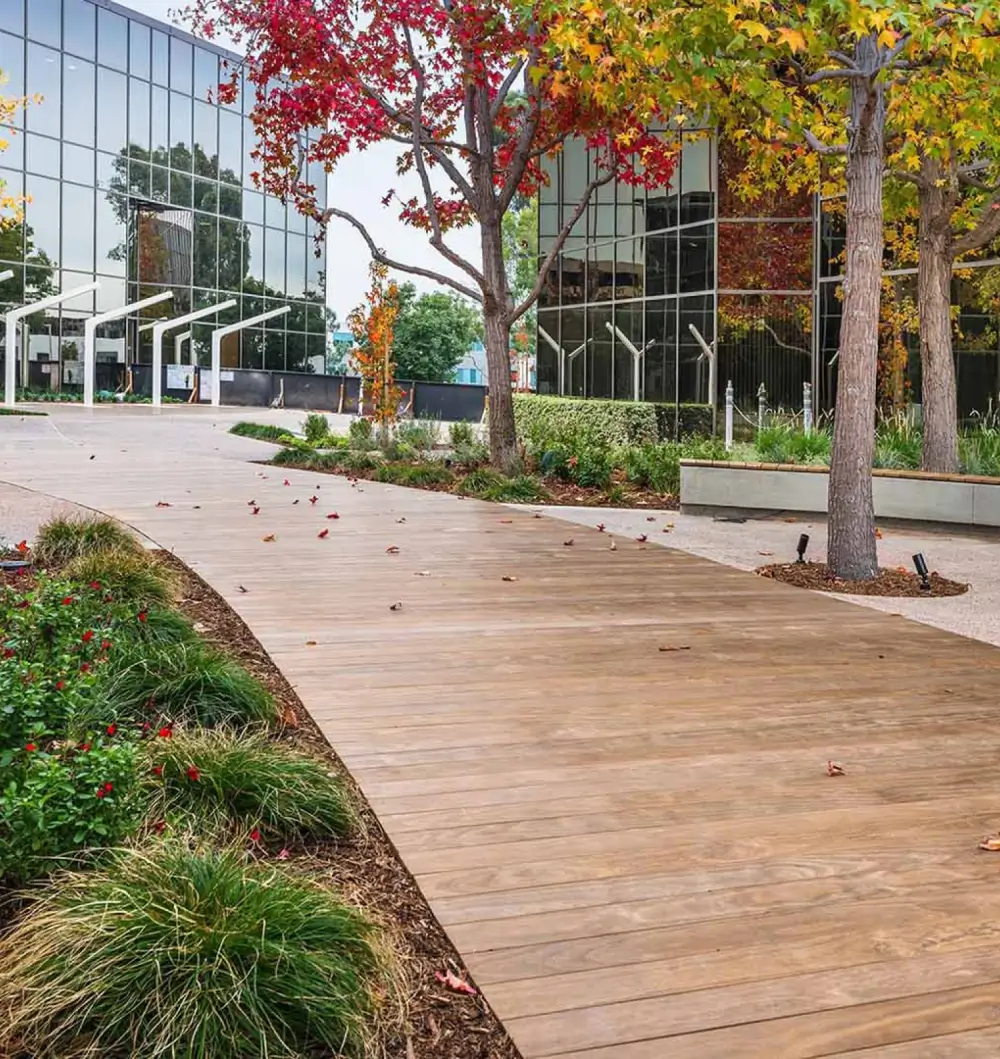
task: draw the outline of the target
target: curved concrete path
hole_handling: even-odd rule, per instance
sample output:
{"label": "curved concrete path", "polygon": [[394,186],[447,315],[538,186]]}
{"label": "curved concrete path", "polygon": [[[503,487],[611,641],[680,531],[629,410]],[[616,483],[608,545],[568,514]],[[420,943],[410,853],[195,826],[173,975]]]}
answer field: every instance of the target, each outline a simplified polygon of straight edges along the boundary
{"label": "curved concrete path", "polygon": [[[1000,824],[999,654],[994,648],[891,615],[804,593],[680,552],[619,537],[612,552],[607,533],[454,497],[258,466],[267,446],[224,433],[240,410],[59,409],[47,419],[0,418],[0,480],[116,515],[190,564],[240,612],[289,679],[357,779],[482,988],[525,1055],[594,1059],[995,1056],[1000,1052],[1000,859],[975,852],[979,836]],[[292,414],[254,412],[254,419],[295,421]],[[829,758],[843,762],[845,777],[826,776]]]}

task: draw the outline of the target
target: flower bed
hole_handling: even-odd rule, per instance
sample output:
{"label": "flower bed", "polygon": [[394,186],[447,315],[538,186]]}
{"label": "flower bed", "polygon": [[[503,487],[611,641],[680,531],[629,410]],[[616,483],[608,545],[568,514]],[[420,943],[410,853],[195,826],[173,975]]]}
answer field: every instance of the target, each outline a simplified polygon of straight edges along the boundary
{"label": "flower bed", "polygon": [[73,1055],[85,1046],[104,1056],[206,1055],[231,1059],[270,1054],[308,1057],[385,1055],[516,1059],[516,1053],[480,997],[448,992],[434,977],[435,971],[465,975],[446,939],[349,778],[246,627],[220,599],[173,558],[151,556],[112,523],[58,521],[40,531],[36,549],[46,563],[34,574],[9,575],[0,592],[0,873],[7,889],[34,883],[8,905],[0,946],[0,1054]]}

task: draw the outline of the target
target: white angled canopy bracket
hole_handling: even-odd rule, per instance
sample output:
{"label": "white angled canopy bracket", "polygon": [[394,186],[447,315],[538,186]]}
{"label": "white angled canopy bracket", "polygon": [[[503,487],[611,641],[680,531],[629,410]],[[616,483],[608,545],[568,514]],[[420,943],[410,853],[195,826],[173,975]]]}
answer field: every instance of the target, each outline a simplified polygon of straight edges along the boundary
{"label": "white angled canopy bracket", "polygon": [[18,322],[25,317],[52,307],[75,297],[90,293],[98,289],[100,285],[98,281],[92,281],[88,283],[59,294],[55,294],[10,311],[5,316],[6,351],[5,390],[4,402],[6,406],[13,407],[15,403],[16,379],[16,334]]}
{"label": "white angled canopy bracket", "polygon": [[[177,335],[174,340],[174,363],[178,365],[182,363],[182,347],[185,341],[189,341],[193,335],[190,330]],[[195,366],[195,352],[193,344],[189,347],[190,357],[190,366]]]}
{"label": "white angled canopy bracket", "polygon": [[0,282],[4,282],[9,279],[13,278],[14,274],[13,270],[5,270],[0,272]]}
{"label": "white angled canopy bracket", "polygon": [[609,332],[616,336],[619,340],[629,351],[633,358],[633,400],[638,402],[640,398],[640,383],[641,373],[640,368],[645,352],[655,344],[655,339],[651,339],[642,349],[637,348],[625,334],[617,326],[613,326],[610,322],[606,322],[606,326]]}
{"label": "white angled canopy bracket", "polygon": [[291,306],[283,306],[239,322],[216,329],[212,336],[212,405],[216,407],[220,406],[221,382],[221,347],[222,339],[228,335],[265,321],[290,312]]}
{"label": "white angled canopy bracket", "polygon": [[153,346],[152,357],[152,405],[158,408],[162,403],[162,340],[167,331],[186,324],[191,323],[220,311],[228,309],[236,305],[234,298],[154,325],[152,339]]}
{"label": "white angled canopy bracket", "polygon": [[100,326],[173,298],[173,291],[166,291],[87,319],[84,326],[84,405],[91,408],[94,404],[96,367],[96,329]]}

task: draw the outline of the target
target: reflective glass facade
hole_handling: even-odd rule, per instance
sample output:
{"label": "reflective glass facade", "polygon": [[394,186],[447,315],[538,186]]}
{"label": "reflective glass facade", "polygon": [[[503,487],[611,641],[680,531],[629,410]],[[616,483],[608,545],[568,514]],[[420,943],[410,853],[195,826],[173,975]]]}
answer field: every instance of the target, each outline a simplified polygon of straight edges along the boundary
{"label": "reflective glass facade", "polygon": [[[763,383],[771,407],[801,408],[804,382],[812,382],[817,408],[833,407],[836,385],[836,350],[839,339],[843,233],[837,202],[822,203],[809,193],[764,192],[749,203],[734,190],[743,159],[733,147],[706,130],[661,133],[676,140],[680,159],[669,186],[648,191],[616,181],[599,188],[566,242],[538,303],[538,390],[545,393],[631,400],[635,394],[634,355],[640,352],[639,399],[677,404],[708,401],[709,371],[699,338],[717,349],[719,404],[727,381],[732,380],[738,405],[756,410],[758,388]],[[956,340],[960,407],[966,416],[974,408],[983,411],[1000,384],[1000,276],[986,284],[987,268],[956,271],[956,304],[962,305],[961,336]],[[582,142],[570,142],[561,156],[548,162],[549,185],[541,189],[539,204],[539,253],[543,259],[586,188],[592,163]],[[901,386],[919,400],[918,342],[914,333],[897,336],[909,351],[903,382],[880,379],[884,399]],[[902,299],[916,275],[901,277],[894,291]],[[996,289],[992,304],[981,292]]]}
{"label": "reflective glass facade", "polygon": [[[17,115],[18,129],[0,160],[0,173],[11,193],[29,195],[23,222],[0,233],[0,271],[14,270],[14,278],[0,284],[0,311],[98,279],[100,291],[31,317],[27,356],[19,349],[20,380],[34,388],[71,390],[80,387],[83,320],[92,313],[112,310],[167,289],[174,299],[144,311],[143,316],[106,325],[97,333],[98,387],[118,386],[127,362],[151,362],[150,335],[141,325],[234,298],[237,306],[193,325],[194,352],[202,363],[209,362],[211,329],[288,303],[291,313],[223,340],[223,366],[323,372],[325,359],[325,258],[314,255],[315,226],[292,207],[253,189],[255,133],[248,116],[253,96],[243,93],[233,106],[212,103],[221,76],[220,62],[237,57],[106,0],[0,0],[0,68],[7,77],[6,94],[44,97]],[[169,336],[163,358],[173,359]]]}

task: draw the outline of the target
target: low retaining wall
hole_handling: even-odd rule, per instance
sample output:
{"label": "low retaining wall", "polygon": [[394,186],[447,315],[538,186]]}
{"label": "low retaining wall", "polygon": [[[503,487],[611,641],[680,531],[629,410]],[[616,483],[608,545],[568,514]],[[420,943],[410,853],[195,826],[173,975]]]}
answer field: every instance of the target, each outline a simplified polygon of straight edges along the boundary
{"label": "low retaining wall", "polygon": [[[683,513],[704,514],[780,511],[821,514],[827,513],[828,468],[815,466],[733,463],[722,461],[681,460],[680,508]],[[873,473],[873,497],[876,516],[881,518],[991,527],[1000,527],[1000,479],[970,476],[939,475],[923,472],[876,469]]]}

